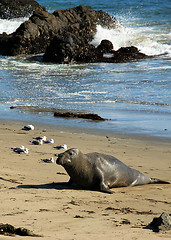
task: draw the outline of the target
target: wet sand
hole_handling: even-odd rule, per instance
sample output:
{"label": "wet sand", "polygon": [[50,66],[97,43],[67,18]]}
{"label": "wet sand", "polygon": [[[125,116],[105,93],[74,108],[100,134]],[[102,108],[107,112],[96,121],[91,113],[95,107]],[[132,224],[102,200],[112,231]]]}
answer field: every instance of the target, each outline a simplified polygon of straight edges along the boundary
{"label": "wet sand", "polygon": [[[42,239],[71,240],[103,239],[104,237],[107,239],[171,239],[171,231],[155,233],[146,227],[155,217],[159,217],[163,211],[171,214],[171,185],[161,184],[156,184],[122,188],[115,188],[112,195],[94,191],[82,190],[75,187],[70,188],[65,184],[69,179],[64,169],[60,166],[53,163],[43,163],[41,159],[53,157],[56,161],[55,153],[56,154],[64,151],[54,149],[56,145],[67,144],[68,148],[77,147],[84,153],[92,152],[96,151],[102,153],[113,155],[129,166],[134,168],[142,172],[151,177],[154,177],[171,182],[171,145],[168,140],[146,138],[141,136],[137,137],[111,134],[103,132],[96,134],[84,133],[75,129],[66,130],[58,127],[33,124],[36,130],[30,131],[24,131],[20,129],[27,123],[16,121],[9,121],[1,120],[0,123],[0,194],[1,198],[0,211],[0,222],[12,224],[16,227],[24,227],[42,236]],[[36,145],[30,144],[34,136],[45,136],[54,139],[55,143],[51,144]],[[23,145],[29,149],[29,154],[15,154],[11,148],[20,146]],[[7,237],[0,234],[0,239],[14,239],[14,237]],[[28,237],[15,236],[15,239],[30,239]],[[37,237],[32,237],[31,239],[37,239]]]}

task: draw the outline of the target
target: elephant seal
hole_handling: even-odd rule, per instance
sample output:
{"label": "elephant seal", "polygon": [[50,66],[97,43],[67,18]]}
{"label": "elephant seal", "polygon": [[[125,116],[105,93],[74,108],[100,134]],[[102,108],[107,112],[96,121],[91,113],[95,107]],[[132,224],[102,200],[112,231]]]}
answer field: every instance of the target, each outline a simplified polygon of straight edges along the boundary
{"label": "elephant seal", "polygon": [[112,156],[98,153],[96,152],[92,153],[84,154],[77,148],[72,148],[58,155],[56,163],[63,166],[70,177],[69,183],[75,183],[83,189],[88,189],[100,191],[108,193],[112,193],[109,188],[117,187],[121,187],[141,185],[152,183],[160,183],[169,184],[169,182],[164,181],[154,178],[150,178],[146,176],[142,173],[137,170],[131,168],[126,165],[119,160]]}

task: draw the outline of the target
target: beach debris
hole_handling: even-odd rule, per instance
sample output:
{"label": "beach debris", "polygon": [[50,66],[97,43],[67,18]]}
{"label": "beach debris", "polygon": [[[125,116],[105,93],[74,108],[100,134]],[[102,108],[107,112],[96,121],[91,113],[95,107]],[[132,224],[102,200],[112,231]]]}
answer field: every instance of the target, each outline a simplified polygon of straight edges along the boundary
{"label": "beach debris", "polygon": [[54,112],[54,117],[70,118],[79,118],[91,120],[99,121],[103,121],[107,120],[101,117],[97,114],[91,113],[85,114],[87,113],[83,114],[85,113],[81,113],[65,112],[58,112],[60,111],[56,112],[58,111]]}
{"label": "beach debris", "polygon": [[0,223],[0,234],[2,235],[11,236],[16,235],[25,236],[40,237],[40,235],[35,234],[29,230],[25,228],[21,227],[17,228],[13,226],[14,225]]}
{"label": "beach debris", "polygon": [[47,139],[47,137],[46,136],[40,137],[42,136],[37,136],[39,137],[32,138],[36,140],[41,140],[46,141]]}
{"label": "beach debris", "polygon": [[34,130],[34,126],[30,124],[25,126],[21,129],[24,130],[29,131],[30,130]]}
{"label": "beach debris", "polygon": [[13,183],[21,184],[23,183],[16,181],[18,180],[12,179],[8,179],[1,177],[0,176],[0,180],[7,181]]}
{"label": "beach debris", "polygon": [[84,217],[79,215],[75,215],[74,218],[84,218]]}
{"label": "beach debris", "polygon": [[43,142],[46,144],[50,144],[54,143],[54,139],[50,139]]}
{"label": "beach debris", "polygon": [[145,228],[150,229],[151,229],[155,232],[159,232],[160,230],[164,231],[171,230],[171,214],[169,214],[164,212],[160,215],[161,216],[157,218],[153,218],[153,221]]}
{"label": "beach debris", "polygon": [[[67,150],[67,145],[66,144],[62,144],[64,145],[60,145],[53,148],[56,148],[58,150]],[[55,155],[58,156],[58,154]]]}
{"label": "beach debris", "polygon": [[62,172],[58,172],[55,174],[62,175],[67,175],[67,174]]}
{"label": "beach debris", "polygon": [[34,139],[36,140],[31,141],[32,144],[37,145],[42,145],[43,144],[43,140],[38,140]]}
{"label": "beach debris", "polygon": [[122,219],[121,224],[131,224],[131,222],[127,219]]}
{"label": "beach debris", "polygon": [[43,162],[48,163],[54,163],[54,158],[52,157],[48,159],[41,159]]}
{"label": "beach debris", "polygon": [[10,148],[14,150],[13,151],[19,154],[25,153],[23,154],[28,154],[28,148],[23,147],[25,146],[19,146],[21,147]]}

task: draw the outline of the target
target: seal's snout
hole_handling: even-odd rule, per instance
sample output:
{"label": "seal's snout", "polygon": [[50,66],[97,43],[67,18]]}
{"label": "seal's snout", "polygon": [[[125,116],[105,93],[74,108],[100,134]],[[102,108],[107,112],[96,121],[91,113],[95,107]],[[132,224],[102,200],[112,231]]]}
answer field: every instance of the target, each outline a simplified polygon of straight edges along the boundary
{"label": "seal's snout", "polygon": [[75,158],[78,154],[79,150],[77,149],[73,149],[75,148],[71,149],[70,149],[64,152],[65,153],[60,153],[58,156],[57,161],[56,159],[56,164],[64,166],[71,166],[73,161],[74,161]]}
{"label": "seal's snout", "polygon": [[61,162],[60,161],[63,154],[61,154],[63,153],[59,154],[57,159],[56,160],[56,164],[61,165]]}
{"label": "seal's snout", "polygon": [[56,164],[59,164],[59,159],[57,157],[56,161]]}

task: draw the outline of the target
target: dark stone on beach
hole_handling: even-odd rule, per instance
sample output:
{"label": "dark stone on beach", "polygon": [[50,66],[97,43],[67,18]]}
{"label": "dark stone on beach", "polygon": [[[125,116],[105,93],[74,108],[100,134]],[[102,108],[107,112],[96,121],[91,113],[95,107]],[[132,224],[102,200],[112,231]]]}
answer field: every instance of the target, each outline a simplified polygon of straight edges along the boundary
{"label": "dark stone on beach", "polygon": [[131,224],[131,222],[127,219],[123,219],[121,222],[121,224]]}
{"label": "dark stone on beach", "polygon": [[13,226],[9,224],[4,224],[0,223],[0,234],[3,235],[9,235],[9,236],[13,235],[28,236],[36,237],[40,237],[40,235],[37,235],[33,233],[29,230],[27,229],[22,227],[16,228]]}
{"label": "dark stone on beach", "polygon": [[163,213],[159,216],[161,217],[155,218],[154,218],[152,222],[145,228],[150,229],[151,229],[155,232],[159,232],[160,230],[165,231],[171,230],[171,215],[166,213]]}
{"label": "dark stone on beach", "polygon": [[44,8],[35,1],[33,0],[14,0],[16,1],[8,0],[1,0],[0,3],[0,18],[3,19],[7,19],[23,17],[28,17],[32,15],[34,11],[39,10],[43,10]]}
{"label": "dark stone on beach", "polygon": [[15,109],[17,107],[13,106],[10,106],[10,109]]}
{"label": "dark stone on beach", "polygon": [[96,114],[94,114],[90,113],[86,114],[67,112],[55,112],[54,115],[54,117],[70,118],[80,118],[92,120],[99,121],[104,121],[107,120],[103,118]]}
{"label": "dark stone on beach", "polygon": [[77,215],[73,218],[85,218],[83,216]]}
{"label": "dark stone on beach", "polygon": [[[66,52],[67,52],[70,47],[74,48],[78,45],[79,47],[87,43],[93,39],[96,29],[97,24],[107,27],[115,27],[116,19],[108,14],[102,11],[95,11],[90,6],[80,6],[64,10],[58,10],[51,14],[46,11],[39,10],[34,12],[32,16],[28,20],[21,24],[19,28],[15,32],[11,34],[0,34],[0,54],[13,56],[17,55],[36,54],[44,53],[47,48],[52,40],[56,37],[55,42],[62,44]],[[72,47],[71,41],[75,41],[75,39],[79,39],[74,44]],[[45,56],[45,61],[49,57]],[[57,62],[59,61],[59,57],[57,57]],[[52,62],[54,58],[52,55]],[[68,40],[69,41],[69,48],[68,46]],[[56,54],[54,50],[54,55]],[[63,55],[60,57],[63,58]],[[58,48],[57,51],[58,54]],[[64,60],[65,63],[65,57]]]}

